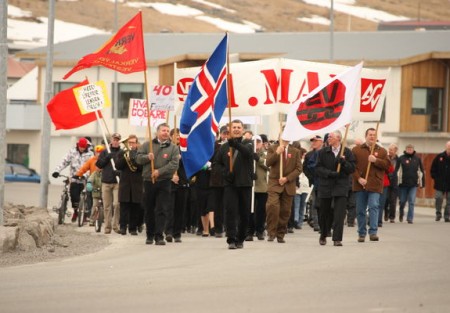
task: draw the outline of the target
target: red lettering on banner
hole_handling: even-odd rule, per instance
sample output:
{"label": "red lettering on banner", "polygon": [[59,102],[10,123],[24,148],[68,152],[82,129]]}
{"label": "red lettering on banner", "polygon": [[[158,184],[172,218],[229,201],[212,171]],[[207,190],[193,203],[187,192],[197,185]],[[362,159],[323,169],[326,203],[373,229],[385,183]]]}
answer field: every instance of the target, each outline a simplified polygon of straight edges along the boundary
{"label": "red lettering on banner", "polygon": [[236,103],[235,98],[234,88],[232,74],[231,74],[227,77],[229,77],[230,81],[228,85],[229,87],[230,85],[230,98],[228,102],[230,104],[231,102],[231,107],[239,107],[239,104]]}
{"label": "red lettering on banner", "polygon": [[170,94],[172,90],[172,86],[162,85],[156,85],[155,87],[154,85],[153,91],[158,95],[162,94],[166,96]]}
{"label": "red lettering on banner", "polygon": [[[293,70],[289,69],[281,69],[281,75],[279,80],[274,70],[272,69],[270,70],[262,70],[261,73],[265,76],[266,82],[266,99],[264,104],[272,104],[275,102],[277,102],[288,104],[290,103],[288,98],[289,92],[291,72],[292,74]],[[280,98],[278,102],[278,98],[278,90],[281,85],[280,92]]]}
{"label": "red lettering on banner", "polygon": [[135,108],[146,108],[147,106],[147,101],[145,100],[133,99],[132,103],[132,107]]}
{"label": "red lettering on banner", "polygon": [[179,101],[184,103],[190,88],[194,80],[194,78],[183,78],[179,80],[177,84],[177,94],[179,95],[178,99]]}
{"label": "red lettering on banner", "polygon": [[381,96],[381,93],[383,89],[384,85],[386,81],[385,79],[380,80],[374,79],[369,79],[361,78],[361,93],[360,112],[374,112]]}

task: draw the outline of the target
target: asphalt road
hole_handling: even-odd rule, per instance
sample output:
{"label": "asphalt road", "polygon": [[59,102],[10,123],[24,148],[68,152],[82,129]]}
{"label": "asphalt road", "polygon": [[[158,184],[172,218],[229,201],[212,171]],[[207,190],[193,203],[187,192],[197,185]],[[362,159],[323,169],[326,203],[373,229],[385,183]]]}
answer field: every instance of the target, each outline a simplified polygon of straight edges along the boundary
{"label": "asphalt road", "polygon": [[[190,312],[194,313],[229,312],[331,312],[336,313],[361,312],[450,312],[450,300],[448,296],[450,288],[450,223],[435,222],[433,209],[417,207],[414,224],[398,223],[385,225],[379,230],[380,242],[357,243],[356,228],[344,228],[344,247],[319,246],[317,233],[307,226],[286,237],[287,243],[260,241],[246,242],[243,250],[228,250],[224,239],[198,237],[194,235],[185,235],[181,244],[170,243],[165,246],[145,245],[143,235],[137,237],[110,235],[111,245],[98,253],[56,261],[0,269],[0,312],[110,312]],[[7,199],[14,199],[13,195],[23,194],[21,185],[11,184],[6,186]],[[35,187],[26,185],[27,199],[31,199]],[[83,226],[82,231],[93,231]]]}

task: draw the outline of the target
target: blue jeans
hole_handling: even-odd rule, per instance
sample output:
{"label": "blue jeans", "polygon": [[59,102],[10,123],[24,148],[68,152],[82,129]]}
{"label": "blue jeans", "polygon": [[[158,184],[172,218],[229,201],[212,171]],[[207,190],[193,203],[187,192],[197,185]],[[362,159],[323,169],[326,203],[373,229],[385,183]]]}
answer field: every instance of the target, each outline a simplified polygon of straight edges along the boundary
{"label": "blue jeans", "polygon": [[412,222],[414,217],[414,208],[416,196],[417,187],[399,187],[399,200],[400,204],[399,209],[399,213],[400,217],[403,217],[404,213],[404,209],[406,204],[406,202],[408,202],[408,206],[407,219],[408,222]]}
{"label": "blue jeans", "polygon": [[304,217],[305,208],[306,204],[306,200],[308,193],[304,193],[300,194],[296,194],[294,197],[294,219],[296,224],[301,227],[303,223]]}
{"label": "blue jeans", "polygon": [[367,233],[366,213],[368,208],[369,214],[369,229],[368,231],[369,235],[376,235],[378,228],[378,220],[379,200],[381,195],[380,193],[364,191],[355,192],[356,202],[356,209],[358,228],[358,235],[361,237],[365,237]]}

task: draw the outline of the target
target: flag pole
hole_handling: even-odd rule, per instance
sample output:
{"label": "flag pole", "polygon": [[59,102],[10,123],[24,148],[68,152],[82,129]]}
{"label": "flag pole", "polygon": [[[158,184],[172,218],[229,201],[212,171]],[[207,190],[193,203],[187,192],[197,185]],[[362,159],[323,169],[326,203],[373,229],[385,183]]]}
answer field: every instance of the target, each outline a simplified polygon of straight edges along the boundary
{"label": "flag pole", "polygon": [[[231,98],[231,87],[230,89],[231,83],[230,79],[229,58],[229,51],[228,36],[228,32],[226,32],[227,40],[227,48],[226,59],[227,79],[227,96],[228,104],[229,124],[229,137],[231,138],[232,134],[231,129],[232,122],[231,107],[231,102],[230,104]],[[233,164],[232,160],[233,154],[233,150],[230,146],[229,149],[229,164],[230,172],[233,172]]]}
{"label": "flag pole", "polygon": [[[347,138],[350,124],[347,124],[346,127],[345,134],[341,144],[340,158],[342,158],[344,154],[344,152],[347,142]],[[337,171],[339,174],[341,167],[341,163],[339,162],[337,166]]]}
{"label": "flag pole", "polygon": [[[378,130],[380,122],[379,120],[376,125],[375,136],[375,141],[373,145],[371,146],[371,150],[370,155],[372,155],[374,151],[374,149],[378,139]],[[365,180],[369,179],[368,178],[369,173],[371,165],[372,162],[368,162],[367,171],[366,170]]]}
{"label": "flag pole", "polygon": [[[149,144],[149,153],[153,153],[152,139],[151,124],[151,113],[149,101],[148,88],[147,69],[147,65],[146,67],[145,65],[144,73],[144,87],[145,97],[147,105],[148,119],[148,124]],[[146,59],[145,54],[145,40],[143,40],[142,50],[142,54],[144,57]],[[151,160],[151,168],[152,174],[154,171],[154,160]],[[141,21],[141,29],[142,37],[144,38],[143,28]],[[142,12],[140,9],[139,11],[141,14],[141,20],[142,22]],[[153,177],[152,179],[152,183],[156,183]],[[145,61],[144,59],[145,64],[146,65],[146,60]]]}
{"label": "flag pole", "polygon": [[[102,133],[103,139],[104,140],[106,149],[108,153],[111,153],[111,150],[106,136],[105,129],[104,130],[102,123],[99,121],[101,120],[98,112],[99,110],[94,110],[95,114]],[[118,170],[116,168],[115,162],[113,158],[110,158],[110,161],[113,169],[114,171]],[[115,179],[116,178],[118,184],[120,182],[120,178],[118,176],[114,175]],[[102,118],[103,120],[103,116],[102,114]],[[103,121],[104,123],[104,120]],[[106,127],[106,124],[105,125]]]}

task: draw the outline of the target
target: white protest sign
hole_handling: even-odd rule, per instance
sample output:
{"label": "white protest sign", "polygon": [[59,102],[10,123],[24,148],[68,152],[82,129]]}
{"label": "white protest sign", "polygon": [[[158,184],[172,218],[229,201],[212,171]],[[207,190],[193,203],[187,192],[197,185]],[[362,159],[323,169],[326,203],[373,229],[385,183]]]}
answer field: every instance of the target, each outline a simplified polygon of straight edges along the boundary
{"label": "white protest sign", "polygon": [[[148,127],[148,118],[147,101],[144,99],[135,99],[131,98],[129,104],[129,124],[132,126],[137,126]],[[164,110],[150,110],[150,119],[151,127],[155,127],[160,124],[166,122],[168,111]]]}
{"label": "white protest sign", "polygon": [[111,105],[108,96],[107,98],[106,89],[103,81],[99,81],[94,84],[88,84],[74,89],[74,94],[80,109],[81,114],[85,114],[100,110]]}
{"label": "white protest sign", "polygon": [[151,87],[150,96],[151,110],[159,110],[174,111],[174,87],[166,85],[157,85]]}

